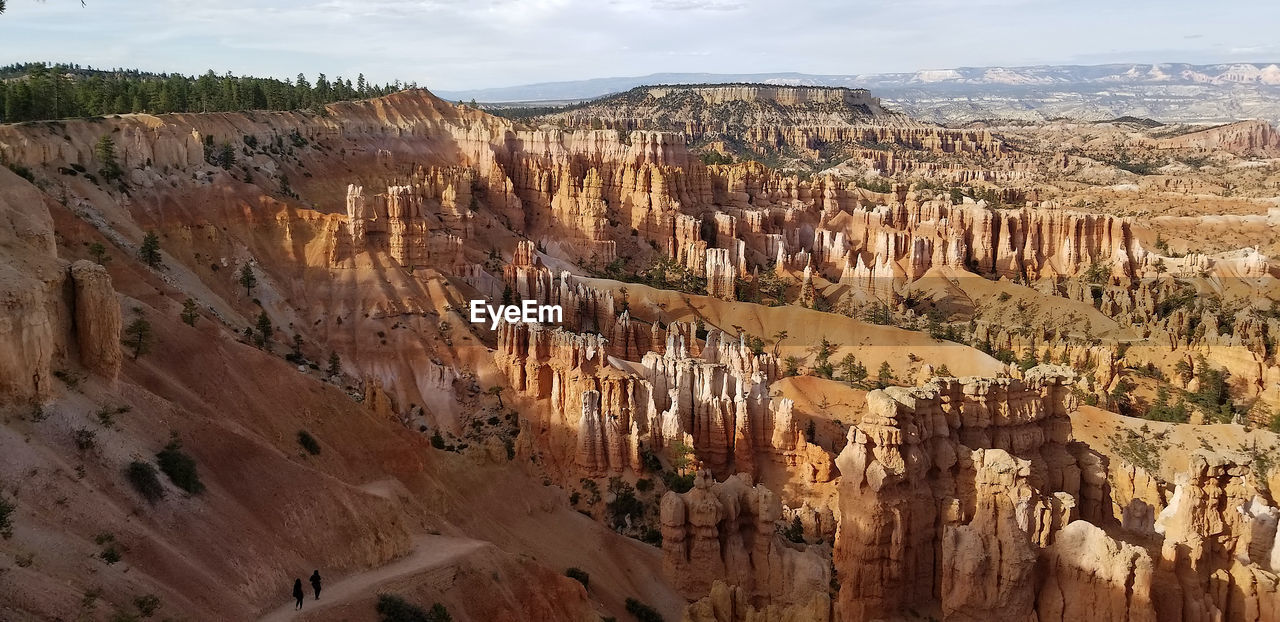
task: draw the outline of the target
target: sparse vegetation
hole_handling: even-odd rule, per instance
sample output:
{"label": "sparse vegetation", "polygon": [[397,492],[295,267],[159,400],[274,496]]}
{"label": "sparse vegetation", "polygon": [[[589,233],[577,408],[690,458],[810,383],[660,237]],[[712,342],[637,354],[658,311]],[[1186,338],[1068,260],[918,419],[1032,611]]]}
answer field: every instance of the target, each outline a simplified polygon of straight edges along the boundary
{"label": "sparse vegetation", "polygon": [[588,572],[575,567],[571,567],[565,571],[565,575],[570,578],[576,580],[582,584],[584,588],[589,588],[589,583],[590,577]]}
{"label": "sparse vegetation", "polygon": [[300,446],[310,455],[314,456],[320,454],[322,450],[317,440],[306,430],[300,430],[297,434],[297,440]]}
{"label": "sparse vegetation", "polygon": [[205,487],[199,478],[197,465],[194,459],[183,451],[181,442],[175,435],[164,448],[156,454],[160,470],[179,488],[191,494],[199,494],[204,491]]}
{"label": "sparse vegetation", "polygon": [[633,615],[638,622],[664,622],[663,617],[653,608],[636,599],[628,597],[625,602],[625,608],[627,612]]}
{"label": "sparse vegetation", "polygon": [[96,432],[86,428],[78,428],[72,432],[73,441],[78,450],[82,452],[93,450],[96,446]]}
{"label": "sparse vegetation", "polygon": [[143,618],[150,618],[158,611],[161,605],[160,599],[156,595],[150,594],[135,597],[133,602],[138,611],[139,616]]}
{"label": "sparse vegetation", "polygon": [[801,544],[805,543],[803,524],[799,515],[795,515],[786,528],[782,529],[782,533],[783,537],[792,542]]}
{"label": "sparse vegetation", "polygon": [[94,540],[97,545],[102,547],[98,555],[99,559],[109,565],[112,565],[122,560],[122,553],[121,548],[114,535],[108,532],[104,532],[97,535]]}
{"label": "sparse vegetation", "polygon": [[1146,435],[1148,431],[1145,424],[1138,432],[1131,430],[1113,433],[1108,439],[1112,450],[1124,460],[1132,465],[1137,466],[1154,475],[1159,473],[1160,463],[1160,448],[1156,439],[1149,439]]}
{"label": "sparse vegetation", "polygon": [[7,540],[12,538],[13,534],[13,516],[16,510],[15,504],[7,500],[1,492],[0,494],[0,538]]}
{"label": "sparse vegetation", "polygon": [[429,610],[425,610],[418,606],[410,603],[400,596],[389,594],[381,594],[378,598],[375,608],[380,617],[380,622],[452,622],[452,617],[441,603],[435,603]]}
{"label": "sparse vegetation", "polygon": [[634,522],[644,517],[645,506],[635,496],[635,489],[631,484],[618,477],[614,477],[609,480],[608,489],[614,498],[606,504],[606,509],[612,525],[616,530],[627,526],[629,521]]}

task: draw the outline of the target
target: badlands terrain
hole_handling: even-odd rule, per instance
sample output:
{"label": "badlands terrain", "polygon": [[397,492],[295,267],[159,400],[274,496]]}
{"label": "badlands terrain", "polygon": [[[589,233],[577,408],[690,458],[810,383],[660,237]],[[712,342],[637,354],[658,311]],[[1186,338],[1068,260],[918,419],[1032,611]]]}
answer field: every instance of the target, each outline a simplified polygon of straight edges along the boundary
{"label": "badlands terrain", "polygon": [[[497,116],[415,89],[303,111],[113,116],[0,125],[0,620],[380,620],[395,602],[465,621],[1161,620],[1194,622],[1278,620],[1280,429],[1280,199],[1280,133],[1264,120],[1189,126],[1127,116],[1106,121],[980,122],[945,128],[902,114],[862,89],[735,85],[647,86],[583,105]],[[563,322],[472,324],[469,301],[560,304]],[[289,587],[319,568],[327,595],[293,614]]]}

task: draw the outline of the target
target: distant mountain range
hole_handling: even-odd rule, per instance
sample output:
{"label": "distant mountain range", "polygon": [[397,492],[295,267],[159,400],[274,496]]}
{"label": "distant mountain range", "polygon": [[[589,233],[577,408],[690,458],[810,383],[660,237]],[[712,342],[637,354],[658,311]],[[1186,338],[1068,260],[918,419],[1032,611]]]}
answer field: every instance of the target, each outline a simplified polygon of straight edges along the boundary
{"label": "distant mountain range", "polygon": [[1252,118],[1280,122],[1280,63],[1248,63],[1201,65],[1170,63],[963,68],[900,73],[841,75],[820,75],[796,73],[728,74],[696,73],[670,73],[546,83],[464,91],[436,91],[445,99],[494,103],[519,102],[579,101],[653,84],[758,83],[866,88],[886,103],[920,119],[942,122],[960,122],[994,118],[1032,121],[1058,117],[1099,120],[1128,115],[1153,118],[1165,122],[1213,123]]}

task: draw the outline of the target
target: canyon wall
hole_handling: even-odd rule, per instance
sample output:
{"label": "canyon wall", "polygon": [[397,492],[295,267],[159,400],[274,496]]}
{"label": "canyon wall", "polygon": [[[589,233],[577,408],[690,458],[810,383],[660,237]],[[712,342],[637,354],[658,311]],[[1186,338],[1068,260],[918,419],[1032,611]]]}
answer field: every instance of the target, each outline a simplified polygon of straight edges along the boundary
{"label": "canyon wall", "polygon": [[835,569],[841,585],[838,606],[847,619],[889,618],[934,607],[945,619],[1134,620],[1268,620],[1277,603],[1275,576],[1270,570],[1275,510],[1250,486],[1239,466],[1198,463],[1166,504],[1155,492],[1133,497],[1134,481],[1122,482],[1124,470],[1081,442],[1071,442],[1072,374],[1064,368],[1042,365],[1027,372],[1024,379],[936,379],[919,388],[892,388],[868,394],[866,413],[850,428],[848,442],[836,462],[840,470],[840,524],[835,546]]}

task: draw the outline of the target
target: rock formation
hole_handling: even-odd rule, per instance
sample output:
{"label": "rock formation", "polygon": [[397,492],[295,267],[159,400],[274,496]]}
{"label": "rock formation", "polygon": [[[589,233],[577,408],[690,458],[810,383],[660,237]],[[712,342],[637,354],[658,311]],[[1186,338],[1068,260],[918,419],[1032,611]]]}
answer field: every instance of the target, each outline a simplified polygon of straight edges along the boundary
{"label": "rock formation", "polygon": [[892,388],[867,395],[867,412],[850,428],[848,444],[839,456],[841,520],[835,548],[836,571],[841,580],[840,605],[843,614],[858,619],[896,616],[924,603],[939,602],[947,616],[965,619],[996,615],[1018,619],[1032,613],[1036,550],[1053,542],[1054,534],[1070,521],[1081,492],[1080,468],[1066,444],[1071,426],[1066,418],[1072,374],[1063,368],[1044,366],[1030,370],[1026,380],[936,379],[918,389]]}
{"label": "rock formation", "polygon": [[120,344],[122,323],[119,305],[116,300],[110,277],[105,268],[82,259],[72,264],[70,268],[70,276],[73,284],[74,330],[78,344],[81,364],[92,371],[114,381],[122,360]]}
{"label": "rock formation", "polygon": [[[686,493],[667,492],[661,503],[664,571],[682,593],[693,600],[712,593],[713,583],[721,581],[741,591],[752,605],[807,605],[816,596],[825,596],[831,576],[826,562],[816,553],[788,546],[776,531],[782,507],[776,495],[761,485],[752,486],[746,475],[735,475],[716,483],[710,472],[703,470],[696,474],[694,488]],[[825,620],[828,606],[820,606],[822,616],[814,620]]]}

